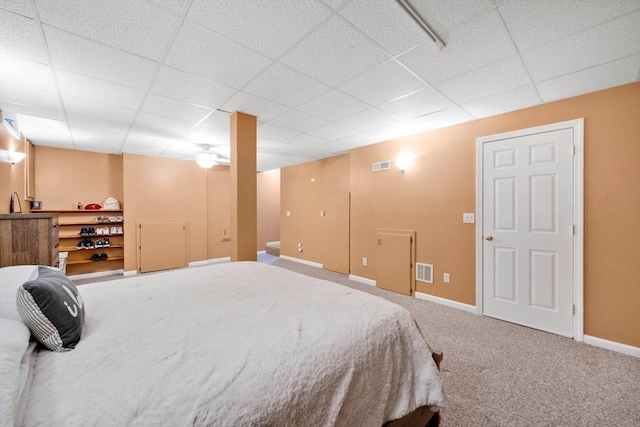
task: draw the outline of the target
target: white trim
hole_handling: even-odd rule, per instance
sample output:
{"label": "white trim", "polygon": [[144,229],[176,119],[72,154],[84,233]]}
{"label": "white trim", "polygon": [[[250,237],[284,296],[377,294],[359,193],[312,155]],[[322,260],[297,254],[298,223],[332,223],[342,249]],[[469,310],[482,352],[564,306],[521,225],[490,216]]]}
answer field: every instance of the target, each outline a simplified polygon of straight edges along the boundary
{"label": "white trim", "polygon": [[67,276],[68,278],[73,279],[81,279],[101,277],[120,274],[123,274],[124,270],[120,269],[115,270],[103,271],[98,272],[72,275]]}
{"label": "white trim", "polygon": [[573,163],[573,222],[576,227],[573,249],[573,303],[576,309],[573,321],[573,339],[581,343],[584,339],[584,295],[583,291],[584,281],[583,271],[584,255],[584,118],[567,121],[488,136],[478,137],[476,141],[476,292],[476,313],[483,314],[483,256],[482,251],[483,227],[483,144],[504,139],[508,139],[538,133],[549,132],[569,128],[573,128],[573,144],[576,148]]}
{"label": "white trim", "polygon": [[350,281],[351,280],[355,281],[368,285],[373,286],[377,286],[375,280],[370,279],[350,274],[348,277]]}
{"label": "white trim", "polygon": [[424,300],[436,303],[442,305],[461,310],[466,311],[473,314],[477,314],[477,310],[475,306],[435,296],[419,292],[414,293],[415,298]]}
{"label": "white trim", "polygon": [[584,335],[584,343],[590,345],[603,348],[609,350],[624,354],[638,358],[640,358],[640,347],[636,347],[629,345],[607,340],[600,338],[588,335]]}
{"label": "white trim", "polygon": [[189,262],[188,267],[195,267],[202,266],[210,264],[210,261],[208,260],[203,260],[199,261]]}
{"label": "white trim", "polygon": [[323,264],[318,263],[301,259],[288,256],[284,255],[280,255],[280,258],[291,261],[296,262],[303,264],[309,265],[314,267],[323,268]]}
{"label": "white trim", "polygon": [[137,270],[132,270],[130,271],[124,271],[123,274],[124,277],[134,276],[138,274]]}
{"label": "white trim", "polygon": [[207,264],[217,264],[231,262],[231,258],[230,256],[228,257],[224,257],[209,259],[207,260]]}

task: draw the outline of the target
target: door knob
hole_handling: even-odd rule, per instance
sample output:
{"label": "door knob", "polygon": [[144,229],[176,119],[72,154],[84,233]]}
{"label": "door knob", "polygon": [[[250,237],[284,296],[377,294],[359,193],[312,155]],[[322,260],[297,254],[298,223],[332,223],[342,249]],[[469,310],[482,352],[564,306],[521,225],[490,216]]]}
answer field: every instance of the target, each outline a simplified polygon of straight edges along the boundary
{"label": "door knob", "polygon": [[382,240],[380,239],[378,239],[378,245],[382,245]]}
{"label": "door knob", "polygon": [[485,235],[484,239],[488,241],[492,241],[493,240],[493,236],[491,235]]}

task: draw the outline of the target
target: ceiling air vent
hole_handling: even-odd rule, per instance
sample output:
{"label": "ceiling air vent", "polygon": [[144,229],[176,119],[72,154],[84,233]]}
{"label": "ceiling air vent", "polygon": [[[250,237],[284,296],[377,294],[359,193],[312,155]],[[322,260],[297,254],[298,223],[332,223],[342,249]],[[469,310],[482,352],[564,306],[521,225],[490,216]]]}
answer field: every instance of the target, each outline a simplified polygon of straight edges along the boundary
{"label": "ceiling air vent", "polygon": [[421,263],[416,263],[416,280],[428,283],[433,283],[433,265]]}
{"label": "ceiling air vent", "polygon": [[384,161],[373,163],[372,164],[372,171],[378,171],[387,170],[391,168],[391,162],[387,160],[388,161]]}

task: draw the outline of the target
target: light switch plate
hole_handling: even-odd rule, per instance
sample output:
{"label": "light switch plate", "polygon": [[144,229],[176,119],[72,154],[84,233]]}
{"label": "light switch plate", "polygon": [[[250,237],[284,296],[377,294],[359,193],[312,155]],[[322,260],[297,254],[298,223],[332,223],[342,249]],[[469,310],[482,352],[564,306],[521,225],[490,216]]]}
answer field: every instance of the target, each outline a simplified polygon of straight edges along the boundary
{"label": "light switch plate", "polygon": [[475,223],[475,214],[473,213],[463,213],[463,223]]}

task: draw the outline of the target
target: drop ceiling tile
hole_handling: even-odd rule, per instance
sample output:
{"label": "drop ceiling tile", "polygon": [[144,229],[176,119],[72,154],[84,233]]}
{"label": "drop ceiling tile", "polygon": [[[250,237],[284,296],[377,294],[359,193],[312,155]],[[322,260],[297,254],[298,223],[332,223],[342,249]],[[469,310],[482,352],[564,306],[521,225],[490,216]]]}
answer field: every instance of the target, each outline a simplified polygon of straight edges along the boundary
{"label": "drop ceiling tile", "polygon": [[40,91],[57,92],[57,87],[50,66],[9,55],[0,55],[0,98],[5,89],[26,89]]}
{"label": "drop ceiling tile", "polygon": [[499,10],[515,43],[520,51],[524,52],[577,32],[629,13],[640,8],[640,2],[635,0],[597,1],[566,0],[553,2],[553,7],[543,7],[536,1],[513,1],[501,3]]}
{"label": "drop ceiling tile", "polygon": [[508,58],[440,83],[435,86],[454,101],[459,104],[482,98],[508,90],[523,86],[529,83],[529,78],[518,57],[514,57]]}
{"label": "drop ceiling tile", "polygon": [[188,2],[188,0],[147,0],[154,5],[172,13],[178,15],[181,13],[184,7]]}
{"label": "drop ceiling tile", "polygon": [[41,22],[73,33],[90,39],[149,59],[158,60],[167,49],[172,33],[177,22],[177,17],[142,0],[112,1],[108,2],[100,1],[74,0],[36,0]]}
{"label": "drop ceiling tile", "polygon": [[202,125],[198,125],[187,133],[181,140],[194,144],[206,144],[214,146],[229,143],[229,132],[224,130]]}
{"label": "drop ceiling tile", "polygon": [[310,135],[319,137],[331,140],[343,138],[358,133],[358,130],[336,123],[330,123],[323,126],[312,130],[308,132]]}
{"label": "drop ceiling tile", "polygon": [[125,135],[107,133],[103,131],[98,131],[79,128],[74,128],[72,125],[70,129],[73,136],[76,149],[89,151],[109,153],[119,153],[125,138]]}
{"label": "drop ceiling tile", "polygon": [[326,91],[330,87],[312,78],[306,76],[297,71],[278,63],[275,63],[249,83],[243,90],[260,97],[292,107],[297,106],[309,100]]}
{"label": "drop ceiling tile", "polygon": [[166,138],[174,138],[183,136],[185,134],[193,127],[194,123],[174,119],[142,112],[138,114],[135,124],[137,128],[145,128],[148,131],[155,131],[156,134],[161,135]]}
{"label": "drop ceiling tile", "polygon": [[28,137],[30,141],[37,145],[51,146],[70,149],[73,148],[73,144],[67,123],[61,120],[53,120],[34,116],[19,114],[18,119],[22,133]]}
{"label": "drop ceiling tile", "polygon": [[106,134],[114,134],[125,135],[131,126],[133,120],[129,121],[119,122],[71,114],[67,114],[68,122],[72,129],[83,129],[98,132],[103,132]]}
{"label": "drop ceiling tile", "polygon": [[200,125],[203,125],[229,131],[230,127],[230,114],[222,111],[213,111],[213,113],[208,116],[205,120],[200,123]]}
{"label": "drop ceiling tile", "polygon": [[105,46],[61,30],[44,25],[44,30],[53,64],[58,68],[134,88],[146,90],[150,86],[157,67],[156,63],[138,56]]}
{"label": "drop ceiling tile", "polygon": [[55,74],[63,97],[72,97],[88,101],[105,104],[122,108],[134,110],[138,110],[142,104],[145,94],[143,91],[93,78],[59,69],[55,69]]}
{"label": "drop ceiling tile", "polygon": [[308,162],[315,159],[306,157],[289,154],[275,154],[262,152],[258,152],[257,157],[260,169],[260,164],[267,163],[278,165],[275,167],[284,167],[292,165],[297,164]]}
{"label": "drop ceiling tile", "polygon": [[165,144],[160,144],[156,141],[157,142],[144,142],[144,143],[132,141],[127,140],[123,148],[122,152],[125,153],[135,154],[149,156],[159,156],[171,145]]}
{"label": "drop ceiling tile", "polygon": [[490,0],[475,0],[453,1],[431,0],[422,0],[418,1],[410,1],[416,12],[427,21],[429,25],[445,42],[449,39],[452,29],[464,24],[468,21],[482,14],[493,7]]}
{"label": "drop ceiling tile", "polygon": [[396,1],[378,1],[373,8],[370,0],[354,0],[340,10],[340,14],[390,53],[396,55],[427,41],[431,40],[427,35],[403,9]]}
{"label": "drop ceiling tile", "polygon": [[353,149],[352,145],[344,142],[335,141],[329,142],[325,144],[320,145],[316,147],[320,150],[333,153],[334,155],[346,153]]}
{"label": "drop ceiling tile", "polygon": [[126,136],[125,144],[122,151],[127,152],[127,147],[129,144],[144,145],[153,145],[156,147],[166,147],[178,141],[176,137],[164,134],[162,132],[155,129],[151,129],[144,127],[133,127]]}
{"label": "drop ceiling tile", "polygon": [[263,152],[268,152],[274,154],[292,154],[301,150],[301,147],[283,142],[260,138],[257,142],[257,150]]}
{"label": "drop ceiling tile", "polygon": [[415,119],[411,122],[425,130],[429,130],[447,127],[474,120],[474,117],[458,106],[456,106],[430,114]]}
{"label": "drop ceiling tile", "polygon": [[400,120],[376,108],[371,108],[364,111],[345,118],[338,121],[341,124],[362,131],[366,131],[378,128],[396,122]]}
{"label": "drop ceiling tile", "polygon": [[523,59],[534,81],[538,82],[571,73],[635,54],[640,53],[640,11],[567,37],[556,42],[522,54]]}
{"label": "drop ceiling tile", "polygon": [[304,73],[332,86],[338,85],[362,73],[388,58],[388,54],[381,48],[340,18],[333,17],[324,23],[281,58],[282,62]]}
{"label": "drop ceiling tile", "polygon": [[161,157],[166,157],[180,159],[186,159],[195,160],[196,155],[203,149],[196,145],[181,142],[177,142],[166,148]]}
{"label": "drop ceiling tile", "polygon": [[327,139],[315,136],[308,134],[302,133],[289,138],[285,142],[295,145],[299,147],[310,148],[326,144],[331,141]]}
{"label": "drop ceiling tile", "polygon": [[321,149],[321,146],[316,148],[311,148],[305,149],[292,153],[297,156],[300,156],[313,159],[321,159],[330,157],[334,156],[334,152]]}
{"label": "drop ceiling tile", "polygon": [[340,89],[349,94],[359,99],[372,105],[378,105],[383,103],[427,87],[427,83],[416,77],[395,61],[391,60],[378,65],[374,68],[364,74],[341,85]]}
{"label": "drop ceiling tile", "polygon": [[247,47],[273,58],[280,56],[301,39],[309,30],[317,25],[329,15],[329,11],[316,1],[312,0],[299,0],[294,3],[289,2],[244,0],[220,0],[213,2],[209,0],[195,0],[189,11],[187,18],[232,39]]}
{"label": "drop ceiling tile", "polygon": [[306,132],[324,125],[328,123],[328,121],[301,111],[295,110],[289,110],[289,111],[271,120],[270,123],[278,126],[283,127],[300,132]]}
{"label": "drop ceiling tile", "polygon": [[161,95],[194,104],[214,109],[219,107],[235,93],[236,89],[231,88],[188,73],[165,66],[163,66],[160,71],[153,85],[151,91],[156,94]]}
{"label": "drop ceiling tile", "polygon": [[352,0],[322,0],[324,3],[333,9],[338,9],[342,6],[346,4]]}
{"label": "drop ceiling tile", "polygon": [[0,54],[7,54],[42,63],[49,63],[48,59],[46,47],[33,19],[27,18],[2,9],[0,9]]}
{"label": "drop ceiling tile", "polygon": [[220,109],[231,112],[238,111],[255,116],[262,121],[267,121],[283,113],[288,110],[288,107],[254,96],[244,92],[238,92],[227,102]]}
{"label": "drop ceiling tile", "polygon": [[597,91],[608,88],[622,85],[636,81],[640,67],[640,55],[634,55],[629,57],[546,81],[537,83],[536,86],[541,95],[544,102],[550,102],[583,94]]}
{"label": "drop ceiling tile", "polygon": [[284,128],[267,123],[263,123],[258,125],[257,132],[258,138],[266,138],[279,141],[282,141],[296,134],[296,131]]}
{"label": "drop ceiling tile", "polygon": [[177,36],[165,61],[166,64],[234,88],[240,88],[267,66],[271,60],[228,39],[189,22],[184,22]]}
{"label": "drop ceiling tile", "polygon": [[379,142],[384,141],[383,137],[375,133],[375,131],[369,131],[360,133],[335,141],[336,143],[340,143],[349,145],[354,148],[370,145]]}
{"label": "drop ceiling tile", "polygon": [[51,110],[38,107],[21,104],[14,103],[6,101],[0,99],[0,108],[1,110],[17,114],[22,114],[31,116],[38,117],[45,119],[60,120],[65,120],[64,112],[60,109],[56,110]]}
{"label": "drop ceiling tile", "polygon": [[194,124],[205,118],[212,110],[208,108],[198,106],[173,99],[153,94],[149,94],[141,110],[143,112],[157,115],[193,123]]}
{"label": "drop ceiling tile", "polygon": [[70,114],[95,118],[124,123],[131,123],[134,119],[137,113],[136,110],[120,108],[105,104],[94,102],[84,100],[69,96],[64,96],[63,100],[66,112]]}
{"label": "drop ceiling tile", "polygon": [[334,89],[325,93],[298,107],[301,110],[329,120],[334,121],[349,116],[367,109],[368,105],[352,97]]}
{"label": "drop ceiling tile", "polygon": [[414,124],[407,122],[399,122],[382,127],[371,132],[371,134],[375,135],[376,142],[385,141],[393,139],[401,138],[406,136],[413,135],[424,131],[419,127]]}
{"label": "drop ceiling tile", "polygon": [[433,88],[428,88],[382,105],[381,104],[380,108],[390,114],[404,120],[414,118],[419,116],[448,108],[455,104]]}
{"label": "drop ceiling tile", "polygon": [[13,13],[24,16],[24,17],[33,18],[33,13],[30,0],[0,0],[0,8]]}
{"label": "drop ceiling tile", "polygon": [[398,59],[430,83],[434,84],[451,78],[487,64],[493,63],[514,53],[512,43],[503,30],[502,24],[494,13],[485,13],[479,17],[453,30],[449,38],[445,41],[447,45],[446,49],[442,51],[438,50],[432,43],[426,43],[402,55]]}
{"label": "drop ceiling tile", "polygon": [[11,103],[18,104],[35,108],[56,111],[63,111],[57,93],[45,91],[40,91],[27,88],[4,87],[0,94],[3,101]]}
{"label": "drop ceiling tile", "polygon": [[527,85],[519,88],[514,89],[485,98],[461,105],[465,110],[477,118],[492,116],[541,104],[541,100],[535,88],[531,85]]}

